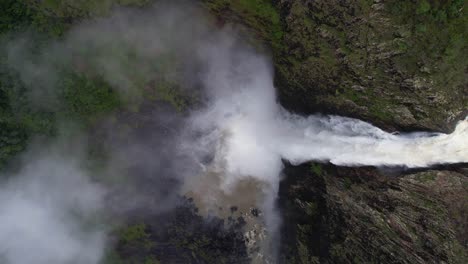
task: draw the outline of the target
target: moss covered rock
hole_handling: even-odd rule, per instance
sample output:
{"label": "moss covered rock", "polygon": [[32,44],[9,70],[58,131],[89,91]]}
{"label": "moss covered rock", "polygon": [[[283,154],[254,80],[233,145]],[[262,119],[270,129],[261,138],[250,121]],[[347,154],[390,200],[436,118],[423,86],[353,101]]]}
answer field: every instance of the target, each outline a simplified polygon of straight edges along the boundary
{"label": "moss covered rock", "polygon": [[281,102],[288,108],[297,112],[308,114],[315,112],[333,113],[365,119],[387,129],[425,129],[449,131],[453,121],[466,114],[468,80],[466,75],[467,65],[464,55],[467,51],[467,12],[463,1],[394,1],[364,0],[360,1],[294,0],[269,1],[265,0],[251,1],[247,4],[241,1],[206,0],[210,9],[224,20],[242,23],[257,33],[258,38],[271,48],[276,68],[276,81]]}

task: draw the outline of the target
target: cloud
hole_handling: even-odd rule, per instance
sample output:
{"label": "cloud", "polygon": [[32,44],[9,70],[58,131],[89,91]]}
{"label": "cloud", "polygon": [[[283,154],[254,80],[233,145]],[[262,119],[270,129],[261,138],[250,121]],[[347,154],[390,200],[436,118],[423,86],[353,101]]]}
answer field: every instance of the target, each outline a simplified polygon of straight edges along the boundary
{"label": "cloud", "polygon": [[39,146],[35,149],[23,155],[21,163],[23,165],[19,171],[1,176],[3,180],[0,186],[0,262],[8,264],[22,264],[27,263],[50,264],[77,263],[98,263],[102,256],[106,238],[104,230],[97,222],[104,192],[100,186],[90,180],[90,176],[81,166],[80,162],[77,158],[66,155],[55,146]]}

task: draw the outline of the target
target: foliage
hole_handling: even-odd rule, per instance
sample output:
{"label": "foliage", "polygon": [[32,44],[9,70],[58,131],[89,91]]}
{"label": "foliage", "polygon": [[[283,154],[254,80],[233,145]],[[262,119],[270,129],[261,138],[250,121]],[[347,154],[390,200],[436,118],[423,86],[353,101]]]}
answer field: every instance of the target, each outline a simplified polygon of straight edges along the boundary
{"label": "foliage", "polygon": [[155,100],[161,100],[169,103],[176,108],[177,111],[182,112],[188,105],[190,99],[183,95],[178,88],[178,85],[172,82],[161,80],[152,84],[155,86],[150,89],[146,90],[148,98]]}
{"label": "foliage", "polygon": [[[27,22],[38,31],[54,36],[62,36],[72,24],[83,19],[93,17],[104,16],[109,14],[112,8],[118,5],[127,6],[144,6],[154,1],[154,0],[73,0],[45,0],[41,1],[31,0],[5,0],[5,7],[7,4],[10,9],[3,9],[6,13],[11,15],[18,14],[23,14],[23,18],[28,18]],[[8,2],[13,4],[8,5]]]}
{"label": "foliage", "polygon": [[32,134],[51,134],[54,127],[53,120],[55,114],[45,111],[36,111],[27,96],[27,90],[16,74],[10,70],[0,61],[0,169],[4,166],[17,154],[24,150],[28,141]]}
{"label": "foliage", "polygon": [[16,72],[10,69],[5,64],[0,64],[0,123],[2,123],[2,133],[3,142],[0,148],[2,154],[0,160],[0,167],[21,150],[23,150],[29,138],[39,135],[46,136],[55,136],[58,120],[77,121],[85,125],[90,124],[100,116],[106,114],[120,106],[120,101],[116,93],[101,79],[97,77],[93,78],[71,71],[64,71],[52,91],[58,98],[51,99],[50,103],[45,107],[36,103],[34,98],[30,95],[31,87],[26,86]]}
{"label": "foliage", "polygon": [[148,234],[146,229],[146,225],[142,223],[131,225],[121,230],[121,231],[119,236],[123,244],[129,244],[137,242],[143,242],[144,245],[145,243],[145,247],[151,247],[149,240],[149,234]]}
{"label": "foliage", "polygon": [[436,179],[437,175],[435,172],[427,171],[429,172],[422,172],[418,174],[417,173],[416,179],[421,182],[426,183],[434,181]]}
{"label": "foliage", "polygon": [[312,219],[317,216],[317,209],[318,211],[317,204],[315,202],[311,201],[305,201],[304,204],[304,211],[308,217],[309,216]]}
{"label": "foliage", "polygon": [[259,34],[261,39],[267,40],[273,49],[274,52],[278,51],[282,45],[282,40],[284,33],[279,12],[278,10],[272,2],[268,0],[241,0],[237,1],[221,0],[205,0],[205,5],[211,10],[221,16],[226,16],[226,15],[230,9],[231,14],[242,17],[242,22],[251,28],[255,30],[257,34]]}
{"label": "foliage", "polygon": [[310,168],[313,173],[318,176],[321,176],[323,172],[323,170],[321,164],[317,163],[311,163]]}
{"label": "foliage", "polygon": [[104,257],[102,261],[103,264],[125,264],[121,258],[119,256],[114,250],[109,250]]}
{"label": "foliage", "polygon": [[241,228],[243,225],[243,221],[236,221],[232,219],[227,223],[220,219],[214,218],[209,220],[205,219],[196,213],[195,207],[188,200],[187,204],[179,206],[173,211],[164,214],[154,218],[154,222],[146,220],[145,223],[139,223],[128,226],[118,233],[117,254],[123,263],[168,263],[247,263],[248,259],[246,253]]}
{"label": "foliage", "polygon": [[[3,45],[0,54],[0,121],[4,127],[9,127],[4,132],[1,150],[0,167],[24,148],[29,138],[39,135],[54,136],[58,120],[65,120],[79,123],[86,128],[102,117],[128,104],[134,94],[121,94],[96,72],[100,70],[92,67],[96,54],[115,58],[124,68],[134,86],[126,90],[141,94],[152,100],[162,100],[172,103],[177,109],[182,110],[187,102],[174,83],[164,80],[153,81],[155,74],[163,76],[173,65],[171,56],[157,59],[158,63],[136,56],[135,51],[116,43],[110,43],[99,50],[85,50],[77,58],[82,59],[73,65],[60,59],[44,62],[40,53],[59,37],[76,21],[89,16],[103,15],[115,4],[142,6],[151,2],[146,0],[114,1],[26,1],[6,0],[0,2],[0,39],[7,41],[25,30],[30,38],[23,52],[32,58],[51,67],[57,78],[44,84],[35,82],[24,83],[21,74],[7,65],[6,55]],[[35,98],[37,93],[43,94],[41,89],[47,91],[50,101],[37,103]],[[134,108],[138,109],[136,102]]]}
{"label": "foliage", "polygon": [[2,0],[0,3],[0,34],[9,31],[17,30],[21,27],[29,24],[32,18],[31,15],[31,11],[27,5],[24,1],[16,0]]}
{"label": "foliage", "polygon": [[417,7],[416,14],[423,14],[427,12],[431,9],[431,5],[425,0],[422,1],[421,0]]}
{"label": "foliage", "polygon": [[63,78],[61,87],[61,91],[65,104],[66,111],[71,117],[75,117],[81,120],[89,121],[93,121],[100,115],[108,113],[120,106],[120,102],[118,94],[103,80],[99,77],[91,78],[86,75],[72,72],[68,74],[62,74]]}
{"label": "foliage", "polygon": [[349,177],[345,177],[343,181],[343,182],[345,189],[349,190],[351,187],[353,183],[352,182],[350,178]]}
{"label": "foliage", "polygon": [[16,127],[15,124],[0,122],[0,168],[5,165],[5,164],[11,157],[25,149],[25,142],[27,138],[25,131],[20,128]]}

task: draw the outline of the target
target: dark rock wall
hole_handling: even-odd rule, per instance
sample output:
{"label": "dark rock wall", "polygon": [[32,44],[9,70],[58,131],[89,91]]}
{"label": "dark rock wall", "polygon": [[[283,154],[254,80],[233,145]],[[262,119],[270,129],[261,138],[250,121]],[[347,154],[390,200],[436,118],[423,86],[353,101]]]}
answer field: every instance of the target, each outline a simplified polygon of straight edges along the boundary
{"label": "dark rock wall", "polygon": [[329,165],[312,164],[286,168],[285,173],[287,177],[282,184],[280,205],[285,216],[283,231],[283,250],[285,263],[379,263],[467,263],[467,244],[468,182],[466,170],[461,169],[436,171],[430,170],[396,176],[394,172],[385,172],[372,168],[342,168]]}

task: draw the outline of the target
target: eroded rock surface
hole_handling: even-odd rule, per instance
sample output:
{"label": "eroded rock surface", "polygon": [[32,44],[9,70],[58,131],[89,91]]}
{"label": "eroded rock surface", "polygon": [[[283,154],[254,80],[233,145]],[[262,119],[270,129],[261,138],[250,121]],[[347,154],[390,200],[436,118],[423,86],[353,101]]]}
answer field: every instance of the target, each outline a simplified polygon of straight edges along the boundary
{"label": "eroded rock surface", "polygon": [[467,171],[463,169],[451,170],[429,170],[407,174],[400,172],[380,171],[374,168],[341,168],[330,165],[313,164],[287,168],[286,173],[288,177],[283,183],[281,190],[283,211],[285,215],[283,252],[290,263],[466,263],[467,259],[468,189]]}

